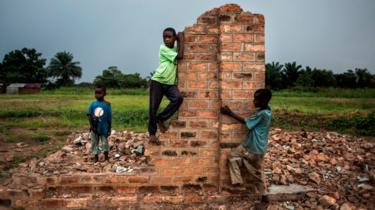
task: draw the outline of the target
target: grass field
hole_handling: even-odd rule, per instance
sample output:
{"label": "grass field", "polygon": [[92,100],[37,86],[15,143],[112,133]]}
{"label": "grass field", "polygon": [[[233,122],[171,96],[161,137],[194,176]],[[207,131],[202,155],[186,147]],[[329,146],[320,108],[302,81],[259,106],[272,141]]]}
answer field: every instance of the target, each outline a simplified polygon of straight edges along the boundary
{"label": "grass field", "polygon": [[[63,88],[58,90],[44,91],[40,94],[22,95],[0,95],[1,106],[0,113],[0,144],[4,145],[22,142],[39,148],[35,151],[24,155],[15,156],[12,163],[4,169],[10,168],[30,158],[44,156],[50,152],[55,150],[65,143],[67,136],[73,132],[88,131],[88,123],[85,113],[90,102],[94,100],[93,91],[87,88]],[[375,136],[375,89],[359,89],[355,90],[337,89],[325,89],[321,90],[305,91],[298,90],[273,92],[273,97],[271,103],[273,110],[272,126],[292,130],[331,130],[358,135]],[[109,89],[107,99],[111,102],[114,115],[113,122],[113,128],[117,130],[127,129],[140,132],[147,130],[148,91],[141,89],[114,90]],[[163,101],[164,106],[168,101]]]}

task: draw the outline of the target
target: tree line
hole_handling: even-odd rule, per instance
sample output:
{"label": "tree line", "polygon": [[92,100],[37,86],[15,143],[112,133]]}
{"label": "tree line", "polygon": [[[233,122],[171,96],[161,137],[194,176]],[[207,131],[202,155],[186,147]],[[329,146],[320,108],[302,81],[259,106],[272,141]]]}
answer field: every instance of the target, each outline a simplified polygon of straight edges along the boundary
{"label": "tree line", "polygon": [[[40,83],[47,89],[57,88],[63,86],[73,86],[77,80],[81,78],[82,74],[82,69],[80,66],[80,62],[75,61],[72,53],[64,51],[56,53],[47,66],[46,65],[46,59],[42,57],[42,53],[37,52],[34,48],[23,48],[23,49],[11,51],[4,56],[3,60],[0,64],[0,81],[5,87],[12,83]],[[109,68],[102,71],[102,75],[98,75],[93,82],[95,84],[100,83],[112,88],[135,88],[147,86],[147,78],[142,78],[139,73],[129,74],[125,74],[115,66],[110,66]]]}
{"label": "tree line", "polygon": [[[72,53],[64,51],[56,53],[46,67],[46,59],[41,56],[43,55],[34,49],[24,48],[20,50],[14,50],[5,55],[0,65],[0,82],[6,86],[12,83],[40,83],[46,88],[54,88],[74,85],[76,80],[80,79],[82,75],[82,69],[79,62],[74,60]],[[367,69],[356,68],[342,73],[334,73],[330,70],[313,68],[307,66],[303,68],[295,62],[282,64],[278,62],[266,63],[266,86],[272,89],[276,90],[297,87],[320,87],[357,88],[375,88],[375,75],[370,73]],[[139,73],[128,74],[124,74],[122,70],[115,66],[111,66],[102,71],[101,75],[96,76],[93,82],[95,84],[100,83],[113,88],[132,88],[147,87],[150,76],[142,78]],[[83,83],[89,85],[93,83]]]}
{"label": "tree line", "polygon": [[282,64],[278,62],[266,63],[266,86],[270,88],[275,90],[291,88],[295,87],[318,88],[334,87],[343,88],[375,88],[375,74],[371,74],[367,69],[356,68],[353,70],[350,69],[345,72],[341,73],[333,73],[331,70],[314,68],[307,66],[303,68],[295,62]]}

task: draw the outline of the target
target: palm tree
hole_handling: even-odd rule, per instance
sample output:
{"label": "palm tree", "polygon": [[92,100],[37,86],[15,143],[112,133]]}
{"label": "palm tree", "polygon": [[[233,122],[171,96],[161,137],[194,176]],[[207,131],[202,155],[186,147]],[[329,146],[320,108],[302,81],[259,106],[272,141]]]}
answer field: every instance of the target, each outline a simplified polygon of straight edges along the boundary
{"label": "palm tree", "polygon": [[82,70],[80,66],[79,67],[80,62],[74,62],[73,60],[73,56],[70,52],[62,51],[64,52],[59,52],[52,58],[48,67],[49,72],[49,76],[52,77],[56,79],[56,84],[59,86],[66,85],[70,85],[74,84],[74,80],[77,79],[81,78],[82,74]]}
{"label": "palm tree", "polygon": [[283,64],[282,66],[279,62],[274,62],[266,64],[266,87],[273,89],[278,89],[283,88],[283,83],[281,75],[281,72],[283,68]]}
{"label": "palm tree", "polygon": [[302,66],[301,65],[297,65],[296,62],[292,62],[294,63],[285,63],[284,68],[282,72],[282,75],[285,82],[287,82],[287,86],[291,87],[295,86],[295,83],[298,78],[301,71]]}

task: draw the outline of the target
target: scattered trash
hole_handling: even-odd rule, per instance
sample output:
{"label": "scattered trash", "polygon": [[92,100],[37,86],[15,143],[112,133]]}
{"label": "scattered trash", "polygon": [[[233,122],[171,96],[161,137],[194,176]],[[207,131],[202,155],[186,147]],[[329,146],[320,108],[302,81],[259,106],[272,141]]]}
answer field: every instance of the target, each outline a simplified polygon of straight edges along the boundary
{"label": "scattered trash", "polygon": [[133,169],[129,167],[127,168],[128,167],[118,166],[116,168],[116,173],[129,173],[133,171]]}

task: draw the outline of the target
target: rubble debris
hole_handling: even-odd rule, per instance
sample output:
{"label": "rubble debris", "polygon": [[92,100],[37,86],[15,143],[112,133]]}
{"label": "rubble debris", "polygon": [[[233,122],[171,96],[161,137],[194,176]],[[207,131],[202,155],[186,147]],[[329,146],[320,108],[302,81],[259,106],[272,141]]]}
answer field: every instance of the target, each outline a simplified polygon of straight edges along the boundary
{"label": "rubble debris", "polygon": [[[306,198],[293,201],[293,206],[297,209],[301,208],[310,209],[323,209],[327,208],[334,209],[375,209],[375,189],[374,185],[375,165],[375,147],[373,142],[366,142],[364,139],[334,132],[286,132],[281,129],[275,128],[270,132],[269,147],[265,157],[264,169],[268,186],[272,186],[281,184],[285,185],[298,184],[304,186],[310,186],[318,191],[315,191],[306,193]],[[284,206],[280,205],[283,209],[288,208],[284,202]]]}

